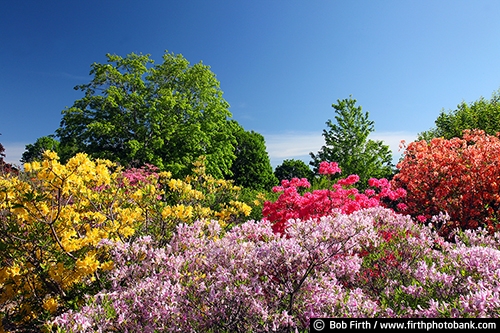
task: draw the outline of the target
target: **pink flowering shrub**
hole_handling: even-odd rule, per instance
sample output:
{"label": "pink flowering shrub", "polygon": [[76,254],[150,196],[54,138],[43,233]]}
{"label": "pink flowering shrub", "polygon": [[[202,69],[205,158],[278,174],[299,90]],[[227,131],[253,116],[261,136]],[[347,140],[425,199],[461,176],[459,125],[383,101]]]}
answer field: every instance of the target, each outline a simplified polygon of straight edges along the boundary
{"label": "pink flowering shrub", "polygon": [[[405,204],[396,204],[397,200],[406,196],[406,191],[401,188],[393,190],[390,183],[387,179],[378,179],[372,178],[368,181],[370,188],[361,193],[353,186],[360,180],[358,175],[350,175],[347,177],[339,180],[332,185],[332,189],[320,189],[301,194],[306,189],[312,187],[306,178],[287,180],[282,180],[281,185],[273,188],[273,192],[281,194],[275,202],[265,201],[263,209],[263,217],[273,223],[273,230],[278,233],[284,234],[287,227],[287,221],[291,219],[300,219],[304,220],[315,219],[337,213],[348,214],[364,208],[383,206],[387,201],[400,210],[405,210]],[[336,162],[320,162],[319,173],[330,176],[341,171]]]}
{"label": "pink flowering shrub", "polygon": [[63,331],[82,332],[108,331],[137,332],[255,332],[308,330],[310,317],[498,317],[500,310],[500,241],[500,235],[490,235],[480,230],[459,234],[454,243],[449,243],[432,230],[387,208],[375,207],[333,216],[323,216],[313,221],[288,220],[287,238],[274,233],[271,221],[249,221],[224,233],[217,222],[196,222],[192,225],[180,225],[167,247],[157,247],[151,238],[145,237],[131,243],[103,241],[101,245],[110,247],[116,268],[109,273],[110,287],[87,300],[87,304],[78,311],[69,311],[58,316],[50,324]]}
{"label": "pink flowering shrub", "polygon": [[139,168],[130,168],[123,171],[122,176],[127,179],[128,185],[134,186],[140,183],[151,183],[151,177],[157,180],[159,179],[159,169],[155,166],[150,164],[146,164]]}

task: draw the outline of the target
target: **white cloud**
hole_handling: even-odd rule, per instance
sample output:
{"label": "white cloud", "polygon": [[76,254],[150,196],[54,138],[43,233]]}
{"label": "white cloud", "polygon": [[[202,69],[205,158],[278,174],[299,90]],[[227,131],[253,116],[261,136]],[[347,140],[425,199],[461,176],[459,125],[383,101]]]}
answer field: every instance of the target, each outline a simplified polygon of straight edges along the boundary
{"label": "white cloud", "polygon": [[285,134],[275,134],[265,135],[267,149],[270,156],[278,158],[284,158],[284,159],[293,157],[307,155],[311,152],[317,152],[324,143],[324,139],[322,135],[317,133],[300,133],[296,134],[290,133]]}
{"label": "white cloud", "polygon": [[[295,133],[273,134],[263,135],[266,141],[267,150],[271,161],[271,165],[275,167],[280,164],[286,159],[296,159],[303,160],[307,165],[311,159],[309,154],[310,152],[317,153],[325,143],[322,133],[313,132],[315,133]],[[402,139],[408,143],[416,140],[417,134],[402,131],[396,132],[376,132],[369,136],[371,140],[380,140],[390,147],[393,155],[394,164],[398,161],[403,152],[399,146]]]}
{"label": "white cloud", "polygon": [[310,160],[309,152],[318,152],[324,144],[324,139],[321,133],[313,132],[315,133],[295,133],[271,134],[263,135],[265,139],[267,149],[270,159],[272,167],[274,168],[282,163],[285,159],[294,159],[303,160],[307,165]]}
{"label": "white cloud", "polygon": [[417,133],[406,132],[402,131],[398,131],[396,132],[376,132],[370,135],[370,139],[375,140],[380,140],[384,142],[384,144],[388,145],[390,148],[394,157],[397,156],[396,161],[399,157],[403,153],[403,149],[400,149],[400,144],[403,139],[407,144],[417,139]]}
{"label": "white cloud", "polygon": [[1,142],[5,150],[4,153],[6,155],[4,159],[5,162],[17,166],[21,166],[21,164],[20,160],[25,150],[25,146],[29,143],[13,142]]}

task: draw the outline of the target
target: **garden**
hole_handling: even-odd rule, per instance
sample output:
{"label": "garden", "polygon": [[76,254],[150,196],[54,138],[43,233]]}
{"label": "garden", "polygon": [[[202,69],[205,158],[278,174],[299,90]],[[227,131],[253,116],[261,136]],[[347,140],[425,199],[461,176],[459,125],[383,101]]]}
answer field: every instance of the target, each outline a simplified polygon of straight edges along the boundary
{"label": "garden", "polygon": [[409,143],[392,179],[370,178],[366,189],[358,190],[359,175],[343,175],[337,163],[324,161],[319,166],[322,189],[305,178],[284,180],[269,193],[263,193],[250,197],[231,181],[218,179],[207,174],[203,157],[194,162],[192,173],[180,179],[151,165],[134,168],[123,168],[107,159],[93,159],[81,152],[62,164],[56,152],[46,151],[42,160],[24,164],[24,171],[4,173],[0,179],[1,258],[0,277],[3,331],[19,329],[53,332],[308,332],[310,317],[370,318],[498,318],[500,314],[500,228],[499,224],[500,138],[478,130],[464,132],[463,138],[422,140]]}
{"label": "garden", "polygon": [[391,150],[381,142],[368,139],[374,125],[353,98],[337,100],[335,122],[328,120],[324,147],[316,154],[311,153],[311,168],[301,161],[286,160],[273,171],[262,134],[246,130],[232,118],[215,76],[203,62],[192,66],[180,55],[166,53],[156,66],[148,55],[108,56],[108,63],[91,65],[92,82],[75,87],[85,95],[64,111],[60,129],[26,146],[21,168],[3,162],[4,148],[0,144],[0,332],[308,332],[311,318],[499,318],[500,314],[500,137],[500,93],[494,94],[491,102],[481,99],[469,105],[462,102],[454,112],[438,116],[435,129],[423,133],[415,142],[402,143],[403,157],[393,167]]}

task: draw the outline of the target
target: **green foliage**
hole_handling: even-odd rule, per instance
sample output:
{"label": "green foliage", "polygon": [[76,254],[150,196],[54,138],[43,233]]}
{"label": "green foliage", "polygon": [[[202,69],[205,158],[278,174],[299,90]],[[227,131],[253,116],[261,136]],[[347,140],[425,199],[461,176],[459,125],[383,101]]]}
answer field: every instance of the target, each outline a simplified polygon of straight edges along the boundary
{"label": "green foliage", "polygon": [[53,135],[48,135],[50,136],[45,136],[38,138],[34,144],[29,144],[25,146],[25,151],[22,155],[21,162],[26,163],[35,161],[39,161],[43,159],[43,153],[46,151],[53,151],[59,154],[59,141],[55,139]]}
{"label": "green foliage", "polygon": [[388,146],[384,145],[382,141],[375,141],[367,138],[374,130],[374,122],[369,119],[369,112],[363,112],[361,106],[356,106],[356,99],[348,98],[350,99],[337,100],[337,104],[331,105],[335,109],[336,117],[335,115],[336,124],[329,120],[326,123],[329,128],[322,131],[325,139],[325,144],[317,154],[310,153],[312,160],[310,163],[314,168],[314,173],[318,173],[319,165],[322,161],[337,162],[343,173],[339,177],[345,177],[351,174],[356,174],[360,177],[359,186],[362,190],[367,187],[368,178],[389,178],[393,175],[392,154]]}
{"label": "green foliage", "polygon": [[291,159],[286,159],[279,165],[275,168],[274,174],[279,181],[284,180],[282,179],[290,180],[293,178],[306,178],[311,184],[314,178],[314,173],[306,163],[301,160]]}
{"label": "green foliage", "polygon": [[443,109],[435,122],[436,127],[418,134],[418,141],[423,140],[429,141],[433,138],[437,138],[441,137],[445,139],[450,139],[454,137],[462,138],[463,130],[470,129],[479,129],[485,131],[486,134],[493,135],[500,131],[500,90],[493,93],[490,101],[482,97],[476,101],[469,104],[463,102],[457,105],[457,109],[446,112]]}
{"label": "green foliage", "polygon": [[146,163],[155,165],[161,169],[171,171],[175,177],[184,176],[190,173],[191,165],[200,156],[206,156],[207,166],[207,173],[220,178],[231,174],[230,167],[235,157],[234,148],[235,140],[228,119],[232,116],[228,109],[229,105],[223,98],[219,82],[209,67],[200,62],[192,66],[183,56],[165,52],[162,63],[154,65],[149,55],[131,53],[125,57],[107,54],[108,63],[104,64],[96,63],[92,64],[90,73],[93,77],[90,83],[74,87],[84,93],[84,97],[74,102],[73,106],[64,110],[60,128],[55,131],[59,139],[61,159],[66,160],[78,152],[84,152],[95,158],[108,159],[130,167],[137,167]]}
{"label": "green foliage", "polygon": [[246,131],[237,125],[238,127],[235,133],[237,143],[235,147],[235,152],[236,158],[231,167],[233,175],[231,178],[236,185],[255,190],[265,190],[270,191],[273,186],[278,185],[278,180],[274,175],[268,154],[266,150],[265,140],[262,135],[253,131]]}

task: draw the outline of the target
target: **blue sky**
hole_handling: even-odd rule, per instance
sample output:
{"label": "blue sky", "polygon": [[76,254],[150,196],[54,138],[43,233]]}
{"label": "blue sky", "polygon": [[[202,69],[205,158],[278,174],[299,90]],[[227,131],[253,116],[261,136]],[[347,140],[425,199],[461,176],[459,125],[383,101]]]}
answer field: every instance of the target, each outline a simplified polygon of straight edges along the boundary
{"label": "blue sky", "polygon": [[288,159],[301,159],[309,163],[309,152],[317,152],[324,143],[322,133],[328,119],[334,119],[333,102],[352,96],[375,123],[374,139],[382,139],[390,146],[395,157],[399,157],[398,144],[401,139],[412,141],[417,134],[432,127],[441,110],[452,110],[462,101],[471,102],[483,97],[488,98],[500,88],[500,1],[396,0],[312,0],[304,1],[284,0],[220,1],[196,0],[176,1],[130,0],[43,1],[4,1],[0,13],[0,141],[6,149],[6,160],[17,165],[26,145],[54,132],[59,126],[61,111],[83,95],[72,88],[76,85],[90,82],[90,65],[94,62],[106,62],[106,52],[124,56],[132,52],[148,54],[159,63],[165,51],[181,54],[192,64],[202,61],[216,74],[233,116],[246,130],[253,130],[264,135],[273,167]]}

